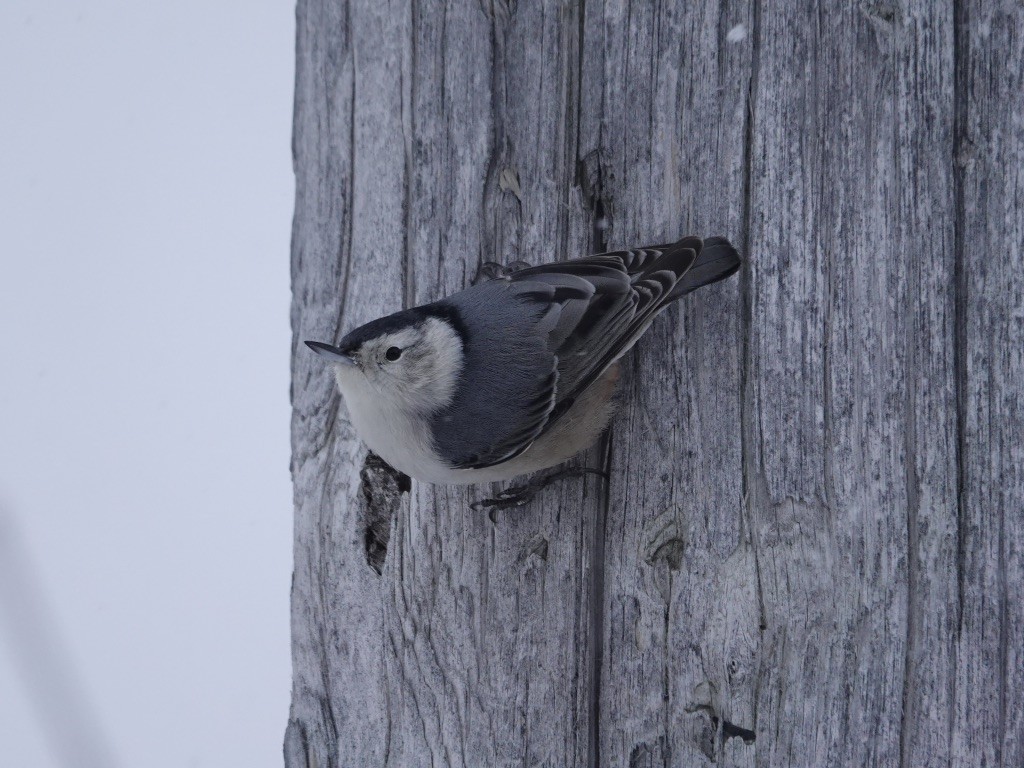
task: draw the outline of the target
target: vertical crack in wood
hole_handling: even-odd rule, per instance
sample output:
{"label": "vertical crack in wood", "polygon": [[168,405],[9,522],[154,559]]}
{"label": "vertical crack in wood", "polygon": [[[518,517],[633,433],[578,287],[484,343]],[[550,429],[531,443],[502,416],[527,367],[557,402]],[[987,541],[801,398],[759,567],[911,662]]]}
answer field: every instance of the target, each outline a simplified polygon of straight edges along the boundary
{"label": "vertical crack in wood", "polygon": [[[588,723],[588,765],[597,768],[600,764],[601,689],[605,619],[604,607],[605,549],[606,524],[611,498],[609,483],[599,482],[598,488],[599,498],[592,532],[588,605],[590,661]],[[607,432],[601,443],[602,469],[606,474],[610,473],[612,457],[612,439]]]}
{"label": "vertical crack in wood", "polygon": [[742,478],[741,490],[744,499],[749,498],[751,483],[752,437],[749,422],[754,409],[750,365],[751,361],[752,305],[751,256],[752,234],[752,194],[753,136],[756,93],[758,85],[758,31],[756,27],[760,3],[755,1],[751,73],[747,91],[746,120],[744,140],[742,212],[744,230],[743,237],[743,257],[747,263],[739,274],[741,299],[742,359],[740,375],[741,395],[741,456]]}
{"label": "vertical crack in wood", "polygon": [[[334,342],[340,340],[341,336],[340,330],[341,324],[346,316],[346,307],[352,260],[352,244],[354,237],[354,202],[356,171],[356,146],[357,76],[358,76],[354,42],[352,32],[352,3],[345,3],[345,30],[349,56],[351,60],[352,72],[350,98],[349,129],[349,157],[348,170],[349,174],[347,196],[343,210],[346,215],[341,225],[343,229],[342,235],[339,239],[339,248],[338,259],[343,265],[343,276],[339,294],[340,298],[339,310],[336,319]],[[330,130],[329,119],[331,113],[329,109],[324,111],[328,119],[328,130]]]}
{"label": "vertical crack in wood", "polygon": [[[904,606],[905,622],[902,693],[898,738],[901,767],[913,764],[912,743],[908,729],[918,722],[918,697],[915,690],[917,675],[915,664],[920,637],[922,604],[918,601],[920,564],[919,560],[920,480],[917,470],[918,455],[916,398],[921,364],[919,357],[919,315],[914,305],[917,294],[911,287],[922,284],[917,261],[911,258],[907,264],[904,278],[903,315],[905,319],[903,346],[905,370],[903,374],[903,459],[906,502],[906,553],[907,580]],[[899,110],[894,110],[896,139],[893,143],[893,176],[899,184],[903,179],[903,165],[901,161],[899,135]],[[894,104],[900,102],[900,74],[897,70],[892,78]],[[882,7],[881,11],[883,20],[890,21],[895,11]],[[894,48],[897,44],[894,34],[885,37]],[[896,66],[895,50],[888,62]],[[907,243],[899,242],[898,249],[906,248]]]}
{"label": "vertical crack in wood", "polygon": [[[328,462],[321,476],[320,499],[321,503],[318,508],[319,522],[318,528],[322,533],[321,541],[312,559],[317,572],[314,578],[317,599],[313,619],[316,623],[318,641],[316,648],[320,678],[320,691],[310,691],[320,712],[320,719],[328,737],[322,741],[326,745],[328,766],[336,766],[336,748],[338,737],[338,725],[332,699],[331,666],[328,651],[330,647],[330,610],[331,602],[328,592],[328,586],[332,581],[330,571],[331,562],[323,550],[323,544],[333,542],[333,510],[329,507],[334,498],[331,490],[334,486],[334,465]],[[332,423],[326,451],[328,456],[333,455],[335,436]]]}
{"label": "vertical crack in wood", "polygon": [[575,158],[579,169],[579,155],[581,138],[583,81],[585,28],[586,16],[586,0],[579,0],[577,8],[577,47],[575,107],[575,134],[574,139],[575,151],[568,156],[571,158]]}
{"label": "vertical crack in wood", "polygon": [[[671,617],[673,581],[674,571],[678,569],[680,564],[678,558],[674,567],[670,563],[667,575],[668,584],[667,599],[664,604],[662,632],[666,651],[665,656],[666,661],[662,666],[662,725],[663,733],[658,739],[664,743],[661,752],[664,765],[671,765],[672,744],[671,715],[671,666],[668,662],[671,636]],[[679,558],[683,553],[683,548],[680,541]]]}
{"label": "vertical crack in wood", "polygon": [[502,192],[499,182],[502,170],[508,163],[512,150],[506,128],[508,76],[506,51],[509,15],[508,8],[503,5],[492,5],[491,20],[491,101],[490,108],[491,130],[491,143],[484,180],[484,188],[481,203],[482,235],[478,267],[487,261],[504,262],[503,254],[498,253],[499,237],[499,218],[501,214],[500,197]]}
{"label": "vertical crack in wood", "polygon": [[[751,547],[755,573],[759,631],[763,633],[767,628],[767,621],[758,536],[755,524],[755,499],[763,496],[764,475],[754,466],[755,456],[763,454],[754,452],[755,426],[752,422],[755,412],[753,385],[751,373],[753,320],[752,247],[753,243],[753,182],[754,140],[756,121],[756,104],[760,78],[761,24],[761,1],[755,0],[751,14],[751,31],[750,78],[748,82],[746,101],[743,152],[742,220],[743,226],[743,254],[746,264],[739,274],[741,311],[740,328],[740,432],[741,502],[740,539],[746,537]],[[752,705],[751,742],[759,727],[759,696],[764,675],[759,661],[756,671]]]}
{"label": "vertical crack in wood", "polygon": [[[741,310],[740,419],[741,497],[746,512],[745,529],[753,550],[757,583],[757,592],[760,616],[759,625],[762,631],[767,627],[756,533],[753,524],[754,477],[758,470],[753,465],[754,426],[751,422],[755,409],[751,375],[751,341],[753,326],[753,288],[751,274],[752,220],[752,185],[754,130],[756,115],[756,97],[759,85],[760,27],[761,4],[759,0],[753,4],[751,39],[751,73],[747,91],[747,101],[745,113],[742,202],[743,240],[743,255],[747,265],[739,272]],[[756,728],[756,702],[755,698],[755,724]]]}
{"label": "vertical crack in wood", "polygon": [[[963,631],[964,611],[964,586],[966,574],[967,519],[966,506],[966,449],[967,343],[967,282],[965,266],[965,221],[966,211],[964,182],[965,154],[968,137],[967,73],[969,49],[965,0],[954,0],[953,50],[954,62],[954,129],[952,167],[955,202],[954,227],[954,265],[953,278],[954,306],[954,351],[956,430],[957,545],[956,558],[957,593],[957,640]],[[955,693],[956,677],[955,672],[951,677]]]}
{"label": "vertical crack in wood", "polygon": [[[611,496],[608,482],[600,482],[599,489],[600,496],[596,505],[597,513],[592,527],[589,557],[590,561],[587,610],[589,659],[587,702],[587,764],[596,768],[601,765],[601,688],[606,618],[604,609],[605,591],[605,539]],[[601,143],[600,126],[603,122],[604,108],[604,88],[601,89],[601,102],[599,111],[597,149],[588,153],[587,157],[580,157],[580,138],[586,43],[586,0],[580,0],[577,6],[578,24],[575,117],[575,135],[571,138],[567,133],[567,141],[574,141],[575,146],[570,157],[576,158],[576,182],[580,187],[583,204],[589,207],[592,219],[591,233],[592,241],[590,252],[602,252],[606,250],[606,213],[603,198],[603,166],[600,151]],[[608,430],[600,443],[601,467],[606,477],[610,477],[612,454],[611,429]]]}
{"label": "vertical crack in wood", "polygon": [[416,41],[417,19],[417,7],[416,0],[410,0],[408,9],[409,39],[408,47],[402,46],[403,53],[400,71],[402,126],[405,164],[404,170],[402,210],[404,223],[402,228],[403,266],[403,308],[409,308],[416,305],[415,274],[415,255],[410,253],[409,242],[412,218],[411,213],[412,188],[414,175],[413,156],[414,121],[412,113],[415,95],[414,91],[415,79],[414,74],[417,70],[417,50]]}
{"label": "vertical crack in wood", "polygon": [[[1000,585],[999,634],[998,648],[999,720],[998,734],[1007,735],[1007,705],[1009,673],[1009,630],[1010,621],[1008,589],[1006,519],[1008,510],[1003,508],[999,516],[999,525],[998,584]],[[1005,740],[996,742],[996,755],[1000,765],[1004,765],[1003,756]]]}
{"label": "vertical crack in wood", "polygon": [[[919,345],[915,325],[916,314],[913,306],[904,306],[905,314],[909,319],[904,330],[904,350],[907,370],[904,375],[904,424],[904,475],[906,488],[907,568],[907,580],[905,606],[906,616],[902,701],[899,735],[900,762],[903,767],[912,763],[911,744],[907,737],[908,724],[917,722],[914,661],[917,656],[916,645],[920,638],[920,613],[922,606],[916,598],[918,591],[919,567],[918,556],[920,544],[919,537],[920,483],[917,471],[917,416],[915,404],[915,383],[920,380],[917,374],[919,363],[917,352]],[[907,305],[913,305],[911,286],[921,282],[914,279],[914,263],[911,259],[906,277],[905,300]],[[896,179],[901,178],[897,170]]]}
{"label": "vertical crack in wood", "polygon": [[956,422],[956,548],[955,557],[956,571],[955,642],[948,679],[951,720],[948,730],[949,751],[952,755],[959,685],[958,662],[960,643],[964,627],[967,533],[966,488],[966,459],[967,335],[967,283],[965,265],[965,222],[964,153],[967,140],[967,72],[969,48],[965,0],[953,0],[954,107],[952,173],[954,200],[953,332],[954,397]]}
{"label": "vertical crack in wood", "polygon": [[604,116],[606,108],[605,89],[601,87],[601,99],[598,111],[596,149],[590,151],[584,158],[579,155],[580,141],[580,128],[582,121],[582,94],[584,90],[583,79],[585,48],[586,0],[580,0],[578,33],[579,37],[579,50],[577,80],[576,123],[576,155],[577,167],[576,182],[580,187],[585,205],[589,206],[592,219],[591,230],[592,246],[590,251],[594,253],[607,252],[608,212],[604,197],[604,166],[602,158]]}

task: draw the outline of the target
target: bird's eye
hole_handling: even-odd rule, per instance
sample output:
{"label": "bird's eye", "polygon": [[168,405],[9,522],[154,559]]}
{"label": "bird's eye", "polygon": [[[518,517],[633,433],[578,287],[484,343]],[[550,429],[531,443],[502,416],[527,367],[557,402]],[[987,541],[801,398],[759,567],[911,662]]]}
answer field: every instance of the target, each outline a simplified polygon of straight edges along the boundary
{"label": "bird's eye", "polygon": [[402,353],[401,349],[393,346],[388,348],[385,353],[385,356],[388,361],[395,361],[399,359]]}

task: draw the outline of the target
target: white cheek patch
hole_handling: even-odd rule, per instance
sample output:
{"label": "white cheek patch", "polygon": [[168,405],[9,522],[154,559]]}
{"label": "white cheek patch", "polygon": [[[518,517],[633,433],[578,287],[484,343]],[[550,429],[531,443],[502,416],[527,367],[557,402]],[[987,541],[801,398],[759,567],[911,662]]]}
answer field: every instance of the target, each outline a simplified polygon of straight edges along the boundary
{"label": "white cheek patch", "polygon": [[[464,357],[461,336],[442,319],[428,317],[421,324],[381,337],[363,353],[362,370],[368,383],[376,390],[382,407],[403,408],[415,413],[428,414],[445,407],[452,401],[461,376]],[[390,346],[403,350],[402,356],[396,361],[387,361],[385,355]]]}
{"label": "white cheek patch", "polygon": [[433,409],[443,408],[452,401],[460,377],[464,356],[461,338],[448,323],[436,318],[430,318],[425,322],[422,344],[426,354],[424,358],[424,374],[430,382],[424,389],[428,391],[432,401],[430,405]]}

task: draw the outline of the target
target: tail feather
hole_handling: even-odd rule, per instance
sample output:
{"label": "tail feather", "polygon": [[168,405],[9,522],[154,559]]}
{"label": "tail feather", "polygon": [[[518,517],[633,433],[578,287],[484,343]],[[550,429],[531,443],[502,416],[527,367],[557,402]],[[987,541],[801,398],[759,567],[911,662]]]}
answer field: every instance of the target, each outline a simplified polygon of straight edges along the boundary
{"label": "tail feather", "polygon": [[701,287],[727,278],[736,272],[741,264],[741,257],[725,237],[712,237],[703,240],[703,247],[683,277],[672,291],[671,299],[676,299]]}

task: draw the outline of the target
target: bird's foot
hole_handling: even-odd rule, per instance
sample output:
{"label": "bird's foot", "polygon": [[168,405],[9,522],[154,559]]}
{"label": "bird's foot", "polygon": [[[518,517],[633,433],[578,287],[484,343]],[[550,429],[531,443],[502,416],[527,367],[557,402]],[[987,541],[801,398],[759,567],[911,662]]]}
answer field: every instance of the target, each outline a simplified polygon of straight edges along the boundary
{"label": "bird's foot", "polygon": [[555,481],[591,475],[597,475],[607,480],[609,475],[605,472],[597,469],[584,467],[572,467],[563,469],[544,475],[538,475],[529,479],[526,483],[509,487],[499,493],[493,498],[474,502],[470,505],[473,510],[487,509],[493,523],[496,511],[522,506],[528,503],[542,490]]}
{"label": "bird's foot", "polygon": [[531,266],[527,261],[517,260],[508,265],[503,265],[497,262],[483,262],[480,266],[472,282],[473,285],[498,278],[506,278],[516,271]]}

